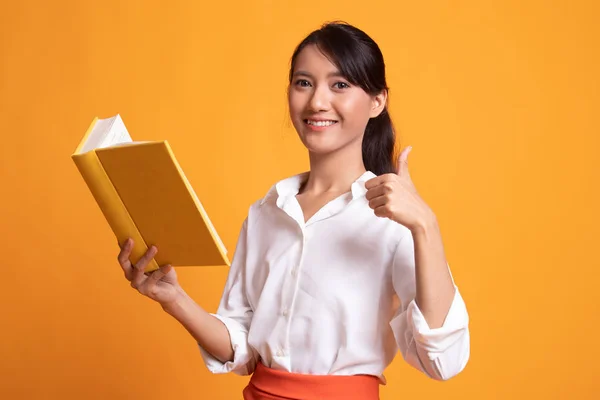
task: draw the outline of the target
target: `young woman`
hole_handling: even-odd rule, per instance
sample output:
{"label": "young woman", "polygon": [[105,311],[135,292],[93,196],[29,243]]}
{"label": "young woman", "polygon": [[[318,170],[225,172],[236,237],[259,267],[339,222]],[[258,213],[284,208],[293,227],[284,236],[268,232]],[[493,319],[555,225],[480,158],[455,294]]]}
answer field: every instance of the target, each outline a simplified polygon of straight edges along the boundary
{"label": "young woman", "polygon": [[156,301],[188,330],[198,343],[208,369],[214,373],[253,374],[243,394],[245,399],[379,399],[379,383],[385,383],[383,372],[399,350],[407,362],[433,379],[446,380],[461,372],[469,359],[470,347],[467,310],[449,270],[435,214],[420,197],[411,180],[407,160],[410,147],[394,159],[394,132],[387,108],[387,89],[383,57],[377,44],[361,30],[345,23],[330,23],[309,34],[293,53],[289,78],[289,107],[291,120],[309,154],[310,171],[283,180],[274,185],[263,198],[252,205],[242,227],[218,311],[212,315],[196,304],[178,284],[175,271],[168,265],[146,276],[143,271],[158,250],[153,245],[135,266],[129,260],[131,239],[123,245],[118,259],[133,288]]}

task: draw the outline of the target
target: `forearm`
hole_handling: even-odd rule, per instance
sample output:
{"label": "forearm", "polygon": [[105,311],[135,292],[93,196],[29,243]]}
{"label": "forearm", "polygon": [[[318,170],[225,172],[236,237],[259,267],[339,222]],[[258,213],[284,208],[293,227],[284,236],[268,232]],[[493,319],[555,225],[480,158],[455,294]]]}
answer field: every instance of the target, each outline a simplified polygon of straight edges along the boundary
{"label": "forearm", "polygon": [[455,294],[455,290],[449,270],[444,252],[442,238],[437,220],[433,213],[412,230],[414,244],[416,271],[416,302],[430,328],[437,328],[442,326]]}
{"label": "forearm", "polygon": [[168,305],[163,306],[164,311],[172,316],[183,325],[186,330],[190,333],[200,346],[220,361],[224,363],[233,360],[234,354],[228,330],[224,324],[218,319],[203,309],[184,291],[180,289],[180,293],[176,300]]}

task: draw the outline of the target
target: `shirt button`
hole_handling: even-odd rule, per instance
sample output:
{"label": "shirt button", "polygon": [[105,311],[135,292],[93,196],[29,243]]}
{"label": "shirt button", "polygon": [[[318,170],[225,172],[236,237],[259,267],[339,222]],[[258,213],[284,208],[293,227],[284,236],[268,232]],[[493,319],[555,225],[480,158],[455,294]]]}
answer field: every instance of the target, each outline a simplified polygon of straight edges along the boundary
{"label": "shirt button", "polygon": [[298,276],[297,275],[297,269],[296,267],[292,269],[291,274],[294,277]]}
{"label": "shirt button", "polygon": [[287,317],[289,315],[289,311],[290,310],[286,309],[283,311],[283,316]]}
{"label": "shirt button", "polygon": [[277,354],[279,357],[283,357],[284,355],[284,354],[283,350],[279,349],[281,350],[278,350]]}

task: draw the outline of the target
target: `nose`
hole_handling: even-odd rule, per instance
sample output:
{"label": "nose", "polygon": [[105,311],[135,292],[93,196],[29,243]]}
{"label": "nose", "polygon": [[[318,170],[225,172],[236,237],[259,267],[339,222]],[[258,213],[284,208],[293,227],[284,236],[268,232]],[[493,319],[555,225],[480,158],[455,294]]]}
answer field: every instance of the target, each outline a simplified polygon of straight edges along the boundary
{"label": "nose", "polygon": [[317,112],[328,111],[330,107],[330,101],[329,92],[326,87],[322,85],[318,85],[312,93],[308,106],[312,112]]}

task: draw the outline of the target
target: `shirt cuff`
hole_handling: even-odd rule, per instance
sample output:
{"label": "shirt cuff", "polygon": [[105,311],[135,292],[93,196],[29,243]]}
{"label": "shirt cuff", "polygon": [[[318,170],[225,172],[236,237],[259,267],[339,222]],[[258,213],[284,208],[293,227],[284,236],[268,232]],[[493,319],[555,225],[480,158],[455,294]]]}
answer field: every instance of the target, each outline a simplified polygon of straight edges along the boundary
{"label": "shirt cuff", "polygon": [[430,328],[426,320],[414,299],[409,304],[407,308],[407,317],[410,325],[412,325],[413,336],[417,345],[426,351],[429,359],[433,360],[443,353],[463,336],[468,327],[469,318],[465,303],[458,289],[455,284],[455,294],[449,310],[442,326],[438,328]]}
{"label": "shirt cuff", "polygon": [[198,345],[200,352],[209,371],[215,374],[219,374],[233,372],[240,375],[248,375],[254,370],[255,364],[253,355],[249,348],[247,339],[248,335],[247,329],[241,324],[233,319],[221,316],[217,314],[211,314],[225,324],[229,334],[234,354],[234,360],[223,363],[206,351],[202,346]]}

